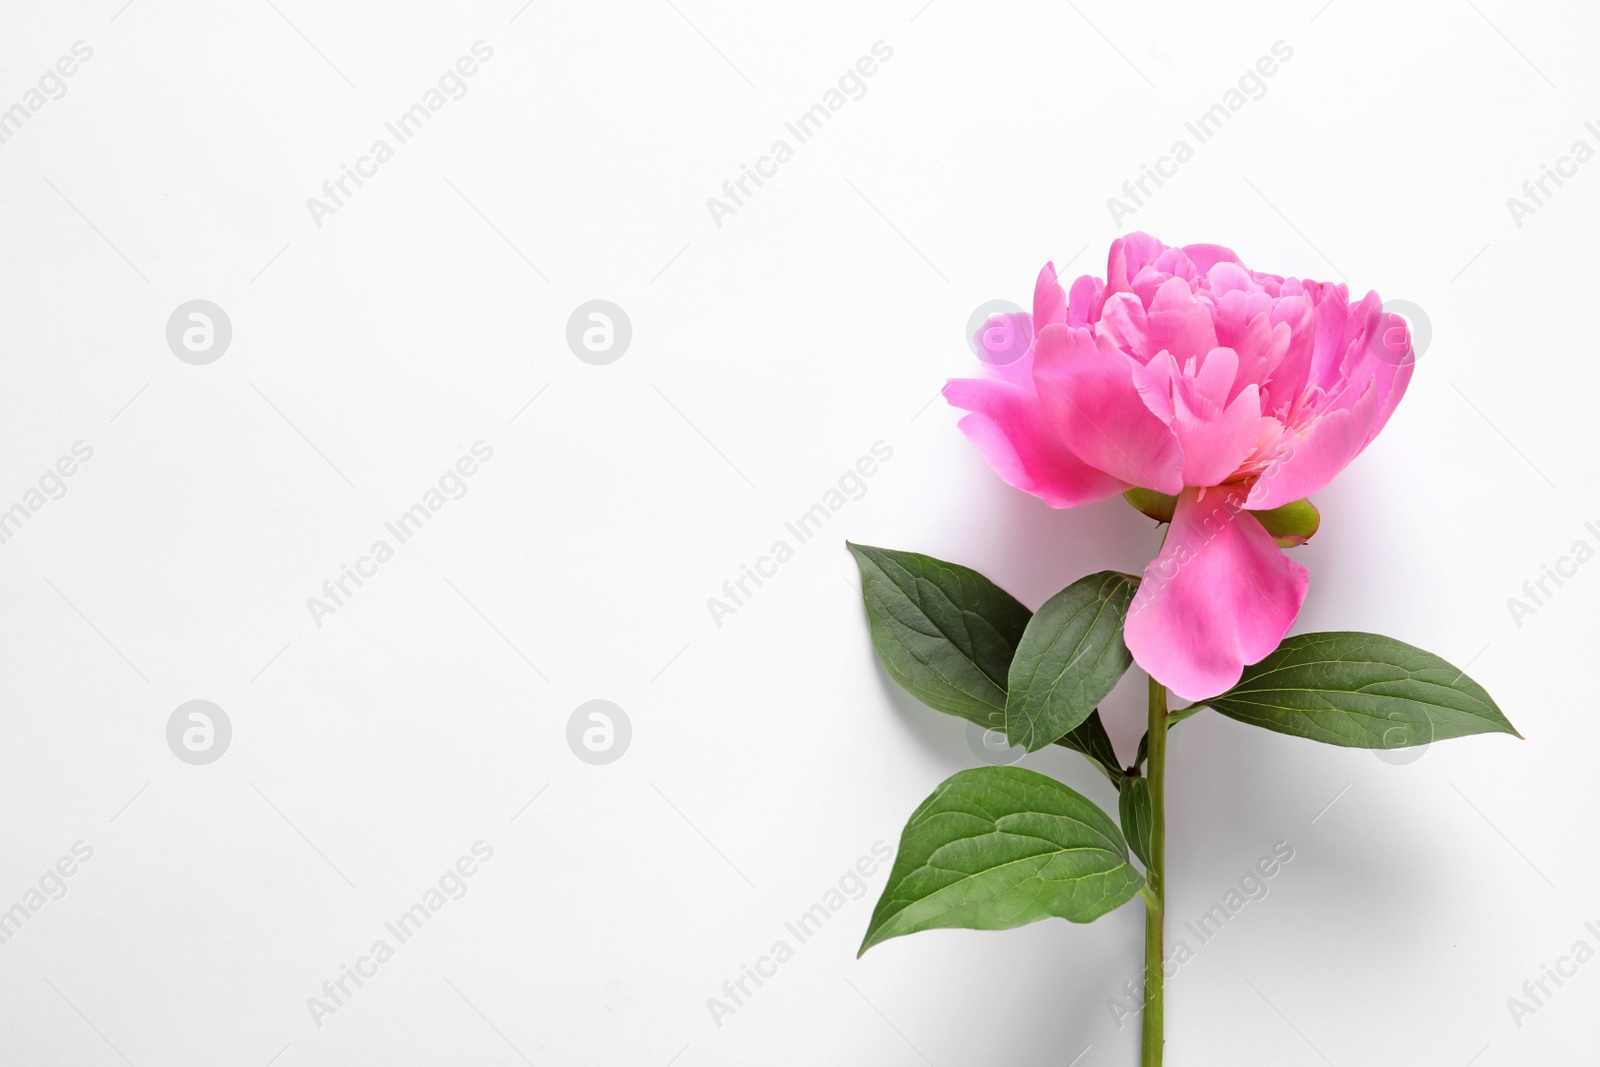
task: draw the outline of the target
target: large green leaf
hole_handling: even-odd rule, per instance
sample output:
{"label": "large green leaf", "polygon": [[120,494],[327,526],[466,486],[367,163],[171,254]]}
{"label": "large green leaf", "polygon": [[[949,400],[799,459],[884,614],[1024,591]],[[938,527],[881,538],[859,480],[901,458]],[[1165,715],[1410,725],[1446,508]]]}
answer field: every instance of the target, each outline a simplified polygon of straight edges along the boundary
{"label": "large green leaf", "polygon": [[898,684],[929,706],[992,729],[1004,724],[1008,670],[1031,613],[1010,595],[974,570],[919,554],[848,544],[859,565],[872,642],[885,668]]}
{"label": "large green leaf", "polygon": [[1005,709],[1007,741],[1030,752],[1043,748],[1082,723],[1116,684],[1133,661],[1121,633],[1127,610],[1138,584],[1136,578],[1106,570],[1078,580],[1045,602],[1029,621],[1010,666]]}
{"label": "large green leaf", "polygon": [[1008,929],[1053,916],[1087,923],[1128,901],[1145,881],[1129,861],[1128,846],[1114,822],[1092,802],[1054,779],[1019,767],[990,767],[962,770],[944,781],[913,813],[903,833],[886,888],[875,909],[860,952],[893,937],[935,928]]}
{"label": "large green leaf", "polygon": [[1356,632],[1324,632],[1290,637],[1262,662],[1245,669],[1241,681],[1229,691],[1204,703],[1231,718],[1279,732],[1341,746],[1380,749],[1403,748],[1471,734],[1498,732],[1520,736],[1484,689],[1442,658],[1391,638]]}
{"label": "large green leaf", "polygon": [[1125,776],[1119,784],[1119,813],[1122,830],[1133,852],[1148,869],[1151,865],[1150,844],[1153,821],[1148,779],[1141,776]]}

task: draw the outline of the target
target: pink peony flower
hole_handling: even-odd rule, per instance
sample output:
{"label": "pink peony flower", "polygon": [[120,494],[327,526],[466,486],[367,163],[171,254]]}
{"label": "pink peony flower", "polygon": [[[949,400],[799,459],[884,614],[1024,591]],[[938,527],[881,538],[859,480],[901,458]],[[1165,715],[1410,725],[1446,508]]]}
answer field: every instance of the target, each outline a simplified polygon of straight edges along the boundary
{"label": "pink peony flower", "polygon": [[[1141,668],[1186,700],[1200,701],[1231,688],[1243,670],[1278,647],[1306,597],[1307,571],[1286,556],[1258,513],[1293,504],[1325,486],[1378,435],[1404,393],[1415,363],[1403,319],[1383,312],[1375,292],[1351,306],[1346,287],[1249,271],[1228,248],[1202,244],[1173,249],[1140,232],[1112,242],[1105,281],[1085,275],[1065,293],[1048,263],[1037,280],[1032,313],[992,318],[978,339],[992,359],[989,378],[949,380],[943,395],[969,413],[959,425],[1003,479],[1057,507],[1072,507],[1126,492],[1145,510],[1172,522],[1159,555],[1148,566],[1125,627],[1126,643]],[[999,346],[1012,330],[1033,341],[1021,357],[1007,363]]]}

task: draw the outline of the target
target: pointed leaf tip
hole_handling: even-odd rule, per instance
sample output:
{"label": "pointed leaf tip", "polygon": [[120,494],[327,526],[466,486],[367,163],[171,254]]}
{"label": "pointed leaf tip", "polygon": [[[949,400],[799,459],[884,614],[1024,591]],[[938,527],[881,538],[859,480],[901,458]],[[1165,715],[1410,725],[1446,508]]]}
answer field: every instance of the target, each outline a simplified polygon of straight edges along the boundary
{"label": "pointed leaf tip", "polygon": [[961,771],[945,780],[914,812],[904,830],[886,888],[877,904],[858,955],[886,940],[918,931],[943,928],[987,930],[1010,929],[1053,916],[1087,923],[1129,901],[1146,882],[1129,861],[1128,844],[1114,821],[1090,801],[1054,779],[1024,768],[987,766]]}
{"label": "pointed leaf tip", "polygon": [[1240,682],[1230,691],[1204,702],[1225,716],[1274,731],[1346,747],[1387,749],[1411,747],[1456,737],[1495,732],[1521,736],[1481,685],[1440,657],[1389,637],[1360,632],[1327,632],[1291,636],[1262,661],[1245,669]]}
{"label": "pointed leaf tip", "polygon": [[1032,612],[977,571],[920,554],[852,544],[848,547],[858,562],[872,643],[886,671],[901,686],[927,705],[992,729],[1004,724],[1007,678],[1013,656]]}
{"label": "pointed leaf tip", "polygon": [[1008,742],[1032,752],[1047,746],[1082,724],[1133,663],[1123,639],[1123,626],[1137,583],[1119,572],[1103,571],[1078,580],[1047,601],[1028,623],[1009,668],[1005,720]]}

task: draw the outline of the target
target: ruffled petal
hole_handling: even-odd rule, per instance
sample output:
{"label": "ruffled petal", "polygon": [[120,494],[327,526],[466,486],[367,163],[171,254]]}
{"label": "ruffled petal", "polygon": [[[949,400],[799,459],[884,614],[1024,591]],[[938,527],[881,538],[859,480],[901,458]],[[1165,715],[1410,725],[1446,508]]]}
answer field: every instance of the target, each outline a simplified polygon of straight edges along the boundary
{"label": "ruffled petal", "polygon": [[1070,290],[1069,304],[1066,321],[1073,326],[1087,326],[1100,315],[1104,296],[1104,285],[1099,279],[1089,275],[1083,275],[1076,279]]}
{"label": "ruffled petal", "polygon": [[1297,617],[1307,591],[1308,577],[1305,569],[1288,558],[1255,517],[1243,509],[1241,494],[1223,491],[1186,489],[1179,495],[1173,522],[1160,555],[1146,569],[1144,578],[1130,608],[1125,629],[1126,644],[1140,666],[1185,701],[1201,701],[1222,693],[1238,682],[1244,666],[1260,661],[1277,647]]}
{"label": "ruffled petal", "polygon": [[1037,278],[1033,304],[1033,323],[1036,330],[1046,325],[1067,322],[1067,297],[1059,281],[1053,262],[1047,262]]}
{"label": "ruffled petal", "polygon": [[1041,329],[1036,341],[1033,361],[1035,385],[1045,417],[1078,458],[1126,483],[1173,495],[1182,488],[1182,451],[1171,429],[1149,409],[1134,385],[1133,372],[1139,363],[1116,349],[1109,339],[1098,338],[1087,329],[1055,325]]}
{"label": "ruffled petal", "polygon": [[1183,246],[1182,250],[1198,272],[1209,273],[1217,263],[1227,263],[1238,264],[1239,260],[1233,250],[1221,245],[1199,243]]}
{"label": "ruffled petal", "polygon": [[[1409,336],[1402,319],[1382,312],[1376,293],[1369,293],[1357,306],[1345,308],[1342,292],[1332,292],[1318,307],[1317,354],[1312,369],[1314,390],[1293,417],[1276,454],[1251,489],[1248,506],[1254,510],[1271,509],[1318,492],[1355,459],[1381,431],[1403,395],[1415,368]],[[1382,331],[1406,331],[1385,339]],[[1333,321],[1336,308],[1343,315],[1342,321]]]}
{"label": "ruffled petal", "polygon": [[1108,256],[1106,288],[1108,293],[1131,291],[1131,283],[1147,265],[1158,259],[1168,248],[1162,242],[1142,232],[1134,232],[1113,241]]}
{"label": "ruffled petal", "polygon": [[[1378,410],[1368,428],[1363,447],[1371,442],[1384,427],[1403,397],[1411,379],[1415,366],[1415,356],[1408,324],[1396,314],[1386,312],[1380,327],[1387,332],[1387,337],[1377,342],[1385,347],[1374,374],[1374,384],[1379,396]],[[1396,334],[1403,330],[1403,340]]]}
{"label": "ruffled petal", "polygon": [[942,394],[952,405],[972,412],[957,424],[1000,477],[1011,485],[1041,498],[1052,507],[1064,508],[1105,499],[1125,490],[1128,486],[1112,476],[1081,461],[1049,426],[1030,383],[1025,387],[994,379],[951,379]]}
{"label": "ruffled petal", "polygon": [[1275,298],[1271,312],[1271,321],[1274,328],[1287,327],[1290,333],[1287,348],[1266,381],[1263,403],[1264,410],[1284,416],[1297,404],[1304,391],[1309,373],[1315,338],[1315,304],[1305,293],[1296,291]]}
{"label": "ruffled petal", "polygon": [[1233,290],[1224,294],[1215,301],[1214,322],[1218,346],[1232,348],[1238,355],[1240,364],[1234,387],[1235,394],[1247,384],[1265,385],[1287,352],[1291,338],[1291,328],[1285,324],[1273,325],[1270,319],[1273,301],[1263,293]]}
{"label": "ruffled petal", "polygon": [[1146,316],[1146,352],[1141,354],[1147,360],[1161,350],[1169,351],[1181,361],[1193,357],[1202,357],[1218,345],[1210,308],[1196,297],[1188,283],[1177,277],[1160,285],[1148,306]]}
{"label": "ruffled petal", "polygon": [[1210,307],[1198,298],[1182,278],[1172,277],[1163,281],[1154,290],[1146,306],[1135,293],[1118,293],[1108,296],[1104,302],[1098,331],[1113,341],[1124,352],[1146,364],[1163,352],[1169,352],[1181,361],[1202,356],[1219,345]]}
{"label": "ruffled petal", "polygon": [[983,362],[993,376],[1020,386],[1030,386],[1032,374],[1031,353],[1034,331],[1030,316],[1024,312],[992,314],[975,336],[974,340],[982,354]]}
{"label": "ruffled petal", "polygon": [[1227,481],[1255,451],[1263,433],[1258,388],[1249,384],[1229,403],[1225,402],[1232,385],[1238,358],[1230,348],[1214,348],[1195,379],[1179,382],[1173,393],[1173,429],[1183,451],[1183,479],[1188,486],[1215,486]]}
{"label": "ruffled petal", "polygon": [[1251,510],[1268,510],[1311,495],[1324,487],[1347,466],[1366,445],[1365,429],[1377,408],[1377,393],[1370,388],[1353,407],[1319,415],[1302,436],[1291,431],[1286,433],[1278,456],[1265,469],[1250,490],[1247,503]]}

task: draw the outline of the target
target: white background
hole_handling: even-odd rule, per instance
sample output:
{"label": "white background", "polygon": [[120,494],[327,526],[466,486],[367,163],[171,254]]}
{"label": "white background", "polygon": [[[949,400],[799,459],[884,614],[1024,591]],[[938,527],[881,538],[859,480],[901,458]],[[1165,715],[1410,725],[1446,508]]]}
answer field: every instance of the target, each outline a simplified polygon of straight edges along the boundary
{"label": "white background", "polygon": [[[1296,554],[1313,578],[1298,628],[1382,631],[1469,667],[1524,733],[1444,742],[1405,766],[1200,715],[1173,732],[1168,853],[1173,938],[1281,840],[1296,856],[1169,985],[1170,1066],[1577,1063],[1594,1055],[1600,962],[1586,965],[1518,1028],[1505,1002],[1598,923],[1592,668],[1600,565],[1588,565],[1518,627],[1505,603],[1598,521],[1593,278],[1600,163],[1590,163],[1518,227],[1505,202],[1600,119],[1594,11],[1584,4],[1298,2],[1241,4],[977,3],[422,2],[9,2],[0,16],[0,108],[14,103],[80,39],[94,55],[0,150],[4,389],[0,391],[0,509],[14,504],[80,439],[94,455],[0,550],[5,742],[0,748],[0,909],[17,902],[80,839],[94,854],[0,951],[0,1063],[21,1065],[672,1064],[1134,1064],[1138,1031],[1107,1007],[1139,969],[1142,913],[1132,904],[1092,925],[917,934],[853,959],[885,871],[719,1027],[706,1006],[947,776],[976,762],[962,724],[902,697],[873,660],[845,537],[966,562],[1033,605],[1089,570],[1142,568],[1159,531],[1119,501],[1061,513],[1000,483],[933,397],[945,378],[977,370],[963,337],[969,312],[993,298],[1027,304],[1041,262],[1099,275],[1118,232],[1230,244],[1254,268],[1350,283],[1425,308],[1433,336],[1391,427],[1318,501],[1323,531]],[[479,839],[495,852],[453,900],[319,1028],[306,1003]],[[751,600],[715,627],[705,603],[881,439],[894,456]],[[1106,204],[1280,39],[1294,56],[1137,214],[1114,226]],[[306,604],[479,439],[494,458],[335,614],[314,622]],[[830,123],[719,228],[705,205],[881,39],[894,54]],[[306,205],[479,39],[494,58],[319,228]],[[167,717],[197,697],[224,707],[235,735],[219,762],[191,767],[167,749]],[[567,316],[594,297],[625,308],[634,340],[615,364],[582,363],[565,344]],[[225,308],[234,340],[218,362],[192,367],[166,347],[167,316],[193,298]],[[622,706],[634,735],[621,760],[591,767],[567,747],[567,717],[591,698]],[[1131,674],[1104,710],[1125,757],[1141,729],[1142,683]],[[1113,806],[1105,780],[1064,750],[1026,761]]]}

